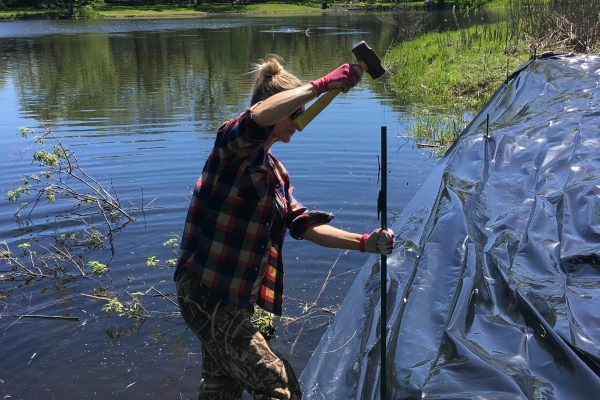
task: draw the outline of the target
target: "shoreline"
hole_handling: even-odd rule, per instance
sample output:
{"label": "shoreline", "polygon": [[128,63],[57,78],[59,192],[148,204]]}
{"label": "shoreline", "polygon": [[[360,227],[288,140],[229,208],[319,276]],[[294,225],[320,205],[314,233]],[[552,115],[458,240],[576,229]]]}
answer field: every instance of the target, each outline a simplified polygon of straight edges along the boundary
{"label": "shoreline", "polygon": [[[296,16],[301,15],[330,14],[334,14],[348,12],[362,12],[367,10],[358,9],[346,10],[337,10],[333,11],[329,10],[319,10],[321,9],[313,11],[241,11],[219,12],[204,12],[190,13],[172,14],[150,15],[126,15],[120,16],[106,15],[96,19],[116,20],[129,19],[134,19],[138,20],[145,19],[186,19],[206,17],[216,17],[239,16],[270,16],[277,15],[281,16],[292,15]],[[389,12],[393,10],[385,10]]]}
{"label": "shoreline", "polygon": [[[102,9],[94,10],[92,15],[87,18],[74,18],[91,20],[98,19],[118,20],[129,19],[141,20],[146,19],[183,19],[232,16],[291,15],[307,15],[341,13],[378,12],[389,12],[400,9],[414,9],[415,5],[403,5],[387,3],[380,5],[357,5],[333,4],[327,8],[305,5],[270,3],[263,3],[259,5],[239,6],[239,10],[234,8],[237,6],[230,7],[224,6],[222,10],[196,10],[192,8],[175,8],[167,9],[153,8],[139,9],[119,6],[108,9]],[[51,19],[64,19],[55,11],[48,11],[29,9],[21,9],[19,10],[0,10],[0,21],[44,20]]]}
{"label": "shoreline", "polygon": [[212,12],[200,12],[202,11],[185,13],[159,14],[154,14],[146,15],[140,14],[110,15],[102,15],[98,18],[94,19],[104,19],[109,20],[114,19],[118,20],[125,19],[134,19],[138,20],[143,19],[177,19],[209,17],[215,16],[216,17],[236,16],[245,15],[251,16],[264,15],[282,15],[291,14],[295,15],[302,14],[311,15],[327,10],[303,11],[305,10],[297,11],[287,10],[289,11],[234,11]]}

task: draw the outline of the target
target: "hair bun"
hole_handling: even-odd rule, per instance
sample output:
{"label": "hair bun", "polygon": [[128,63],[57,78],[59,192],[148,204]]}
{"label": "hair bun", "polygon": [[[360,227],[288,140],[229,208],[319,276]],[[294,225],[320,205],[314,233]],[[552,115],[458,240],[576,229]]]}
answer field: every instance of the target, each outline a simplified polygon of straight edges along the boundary
{"label": "hair bun", "polygon": [[265,58],[254,65],[253,74],[254,74],[251,104],[261,101],[279,92],[301,86],[302,82],[296,77],[287,71],[282,65],[281,59],[275,55],[267,55]]}
{"label": "hair bun", "polygon": [[256,65],[255,69],[256,75],[256,79],[264,80],[271,79],[282,72],[283,68],[278,57],[274,55],[268,55]]}

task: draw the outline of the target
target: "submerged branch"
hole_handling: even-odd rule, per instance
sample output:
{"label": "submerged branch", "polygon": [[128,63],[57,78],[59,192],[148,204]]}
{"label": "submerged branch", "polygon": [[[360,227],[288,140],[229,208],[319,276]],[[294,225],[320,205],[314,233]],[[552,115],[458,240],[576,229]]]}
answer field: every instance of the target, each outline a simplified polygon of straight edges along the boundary
{"label": "submerged branch", "polygon": [[78,321],[81,319],[78,317],[50,315],[28,314],[23,314],[25,315],[14,315],[11,317],[22,318],[27,318],[48,319],[58,319],[63,320]]}
{"label": "submerged branch", "polygon": [[[313,303],[308,307],[306,311],[304,316],[295,320],[303,319],[303,321],[299,331],[294,341],[291,346],[290,350],[290,354],[293,354],[295,348],[298,342],[304,331],[305,326],[308,320],[315,318],[311,315],[317,311],[316,308],[318,303],[321,296],[324,292],[330,281],[333,271],[342,255],[349,253],[347,250],[341,250],[338,255],[334,262],[328,271],[327,275],[323,284]],[[336,314],[329,309],[326,310],[334,314]]]}

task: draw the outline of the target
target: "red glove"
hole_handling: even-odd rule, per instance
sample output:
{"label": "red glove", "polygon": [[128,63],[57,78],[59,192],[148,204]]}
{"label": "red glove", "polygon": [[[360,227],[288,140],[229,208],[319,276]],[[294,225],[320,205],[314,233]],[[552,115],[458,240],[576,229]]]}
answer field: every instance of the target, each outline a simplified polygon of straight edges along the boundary
{"label": "red glove", "polygon": [[378,253],[386,255],[391,253],[394,245],[394,235],[393,231],[389,228],[385,230],[379,228],[368,234],[363,234],[360,239],[359,246],[360,252]]}
{"label": "red glove", "polygon": [[328,74],[320,78],[309,82],[317,89],[318,95],[319,95],[332,89],[340,88],[345,92],[357,84],[361,78],[362,70],[358,64],[343,64]]}

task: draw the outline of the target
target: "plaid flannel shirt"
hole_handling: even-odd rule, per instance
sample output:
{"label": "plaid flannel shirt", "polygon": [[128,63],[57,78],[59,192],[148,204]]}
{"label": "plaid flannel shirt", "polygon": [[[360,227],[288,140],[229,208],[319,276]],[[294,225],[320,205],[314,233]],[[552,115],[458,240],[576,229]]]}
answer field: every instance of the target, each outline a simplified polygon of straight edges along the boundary
{"label": "plaid flannel shirt", "polygon": [[[187,215],[176,271],[183,267],[192,270],[199,278],[203,287],[214,297],[226,304],[244,307],[250,306],[252,289],[262,265],[266,261],[265,272],[256,302],[261,308],[278,315],[282,313],[283,291],[283,273],[282,250],[286,229],[290,229],[291,236],[300,240],[307,227],[327,223],[333,218],[332,214],[316,211],[310,212],[294,199],[288,174],[281,162],[272,153],[264,151],[264,145],[273,127],[261,127],[252,120],[251,111],[247,110],[239,116],[224,123],[218,130],[214,145],[196,185]],[[276,211],[276,200],[284,211],[283,222],[272,228],[273,216]]]}

